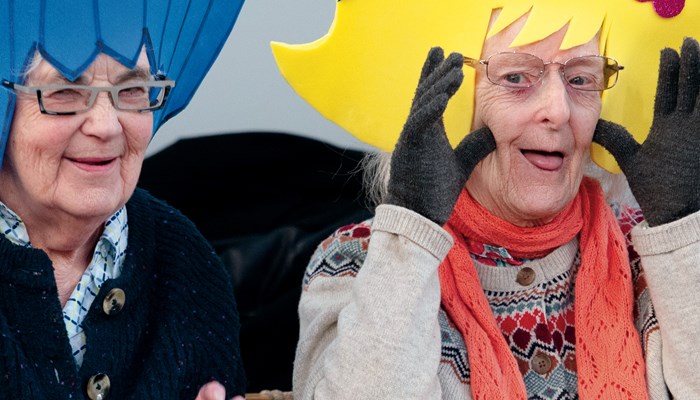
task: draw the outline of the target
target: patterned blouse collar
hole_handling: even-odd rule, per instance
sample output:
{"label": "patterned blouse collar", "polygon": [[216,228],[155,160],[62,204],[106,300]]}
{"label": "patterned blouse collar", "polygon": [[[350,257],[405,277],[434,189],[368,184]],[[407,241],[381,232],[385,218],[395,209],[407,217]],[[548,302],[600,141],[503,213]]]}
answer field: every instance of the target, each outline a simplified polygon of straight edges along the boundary
{"label": "patterned blouse collar", "polygon": [[19,217],[2,202],[0,202],[0,229],[6,238],[16,245],[27,247],[31,247],[25,225]]}

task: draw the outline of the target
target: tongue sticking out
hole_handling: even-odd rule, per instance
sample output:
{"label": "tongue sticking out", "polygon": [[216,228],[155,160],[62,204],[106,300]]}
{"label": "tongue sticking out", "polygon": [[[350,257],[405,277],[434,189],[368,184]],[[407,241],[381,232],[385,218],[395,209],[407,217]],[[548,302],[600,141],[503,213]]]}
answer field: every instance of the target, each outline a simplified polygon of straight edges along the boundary
{"label": "tongue sticking out", "polygon": [[522,152],[525,157],[530,163],[539,168],[545,170],[549,171],[553,171],[558,169],[562,166],[563,162],[563,155],[558,152],[547,152],[535,151],[523,150]]}

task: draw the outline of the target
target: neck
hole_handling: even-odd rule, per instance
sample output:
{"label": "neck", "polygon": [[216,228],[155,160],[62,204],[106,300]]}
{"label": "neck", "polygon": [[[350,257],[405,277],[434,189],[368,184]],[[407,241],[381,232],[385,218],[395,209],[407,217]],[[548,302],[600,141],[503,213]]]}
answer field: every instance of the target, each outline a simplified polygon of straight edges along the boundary
{"label": "neck", "polygon": [[89,264],[92,254],[92,250],[88,256],[74,252],[70,254],[60,253],[46,250],[51,260],[54,268],[54,274],[60,301],[62,306],[66,306],[65,305]]}
{"label": "neck", "polygon": [[52,262],[61,305],[64,306],[81,277],[91,261],[98,240],[103,230],[103,223],[86,231],[84,223],[79,226],[64,226],[46,225],[38,230],[27,224],[27,231],[33,247],[44,250]]}

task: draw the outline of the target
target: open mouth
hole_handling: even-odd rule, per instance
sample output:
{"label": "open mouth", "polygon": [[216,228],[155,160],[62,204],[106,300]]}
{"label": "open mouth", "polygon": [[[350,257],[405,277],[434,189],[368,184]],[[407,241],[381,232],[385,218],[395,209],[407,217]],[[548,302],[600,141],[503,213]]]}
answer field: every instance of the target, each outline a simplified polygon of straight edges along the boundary
{"label": "open mouth", "polygon": [[549,152],[537,150],[520,150],[523,155],[531,164],[540,169],[548,171],[554,171],[559,169],[563,165],[564,155],[562,152],[554,151],[556,152]]}

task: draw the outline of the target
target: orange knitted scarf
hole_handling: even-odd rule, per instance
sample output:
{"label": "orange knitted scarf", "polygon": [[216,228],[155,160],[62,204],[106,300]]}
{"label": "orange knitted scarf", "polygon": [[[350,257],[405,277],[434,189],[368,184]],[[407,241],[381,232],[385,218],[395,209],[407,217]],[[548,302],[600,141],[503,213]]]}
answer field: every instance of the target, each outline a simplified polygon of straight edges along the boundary
{"label": "orange knitted scarf", "polygon": [[473,398],[486,400],[513,399],[521,400],[527,398],[525,386],[514,357],[496,322],[484,293],[465,243],[464,237],[504,247],[514,256],[527,258],[540,257],[580,235],[581,264],[575,283],[575,300],[576,358],[579,396],[583,399],[647,399],[644,361],[639,337],[632,320],[633,296],[631,272],[624,238],[597,182],[585,177],[577,195],[570,205],[548,225],[530,228],[518,227],[495,217],[479,204],[464,190],[446,227],[455,239],[455,245],[439,269],[442,304],[466,342],[471,373],[471,387]]}

